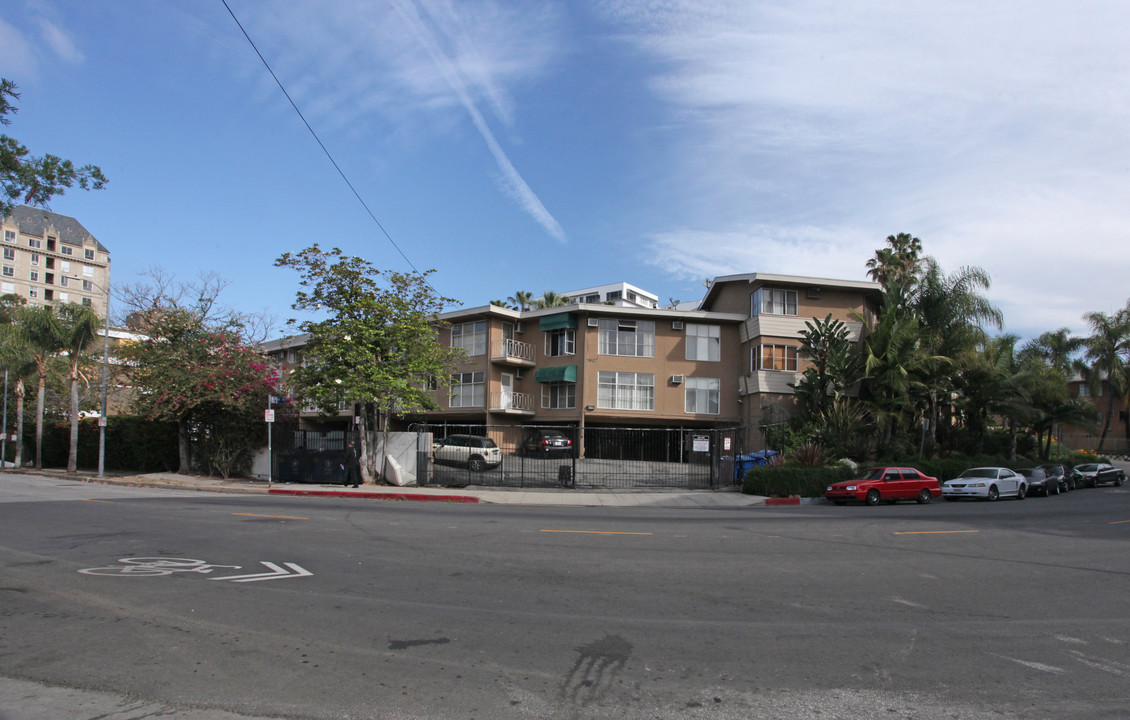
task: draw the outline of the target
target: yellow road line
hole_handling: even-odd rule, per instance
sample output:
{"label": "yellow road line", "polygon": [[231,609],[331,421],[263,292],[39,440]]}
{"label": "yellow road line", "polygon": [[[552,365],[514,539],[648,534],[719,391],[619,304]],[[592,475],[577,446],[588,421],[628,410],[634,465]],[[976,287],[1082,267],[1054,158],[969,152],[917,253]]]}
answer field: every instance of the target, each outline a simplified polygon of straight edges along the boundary
{"label": "yellow road line", "polygon": [[244,513],[232,513],[232,515],[237,516],[258,517],[267,518],[284,519],[307,520],[309,519],[304,517],[284,516],[267,515]]}
{"label": "yellow road line", "polygon": [[895,535],[910,535],[933,534],[947,534],[970,533],[978,533],[978,530],[962,530],[958,531],[902,531],[894,532]]}
{"label": "yellow road line", "polygon": [[81,501],[87,502],[102,503],[113,504],[113,501],[98,500],[92,499],[84,499]]}
{"label": "yellow road line", "polygon": [[1111,522],[1108,524],[1121,524],[1130,523],[1130,520],[1125,520],[1123,521],[1117,521]]}
{"label": "yellow road line", "polygon": [[604,531],[563,530],[549,530],[543,529],[539,532],[550,533],[564,533],[587,534],[618,535],[645,535],[649,536],[653,534],[649,532],[626,532]]}

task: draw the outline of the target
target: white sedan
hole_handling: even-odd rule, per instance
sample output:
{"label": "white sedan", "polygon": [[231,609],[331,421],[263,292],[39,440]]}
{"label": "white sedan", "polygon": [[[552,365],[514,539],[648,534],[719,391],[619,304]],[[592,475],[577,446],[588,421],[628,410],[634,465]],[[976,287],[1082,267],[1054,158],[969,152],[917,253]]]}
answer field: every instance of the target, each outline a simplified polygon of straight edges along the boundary
{"label": "white sedan", "polygon": [[974,498],[994,501],[1001,497],[1015,497],[1023,500],[1027,493],[1027,483],[1023,476],[1007,468],[999,467],[979,467],[966,470],[957,477],[942,483],[942,496],[947,502],[963,498]]}

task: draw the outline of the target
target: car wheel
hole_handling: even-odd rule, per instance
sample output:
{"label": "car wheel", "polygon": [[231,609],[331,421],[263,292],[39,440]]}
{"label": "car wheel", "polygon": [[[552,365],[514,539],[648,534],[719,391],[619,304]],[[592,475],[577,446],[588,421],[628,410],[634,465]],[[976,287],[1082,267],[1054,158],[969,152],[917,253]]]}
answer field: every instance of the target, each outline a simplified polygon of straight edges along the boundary
{"label": "car wheel", "polygon": [[486,463],[484,458],[476,455],[470,458],[468,465],[469,470],[476,472],[483,472],[486,468]]}
{"label": "car wheel", "polygon": [[879,491],[875,489],[873,489],[868,492],[865,500],[867,505],[874,506],[879,505],[881,498]]}
{"label": "car wheel", "polygon": [[999,499],[999,489],[994,485],[988,489],[987,499],[990,501],[995,501]]}
{"label": "car wheel", "polygon": [[1017,491],[1017,500],[1022,500],[1026,498],[1027,492],[1027,486],[1024,484],[1019,484]]}
{"label": "car wheel", "polygon": [[917,500],[918,504],[926,504],[930,503],[932,499],[932,495],[928,489],[922,489],[918,495]]}
{"label": "car wheel", "polygon": [[1124,481],[1124,475],[1120,475],[1115,477],[1114,482],[1114,486],[1120,486],[1122,485]]}

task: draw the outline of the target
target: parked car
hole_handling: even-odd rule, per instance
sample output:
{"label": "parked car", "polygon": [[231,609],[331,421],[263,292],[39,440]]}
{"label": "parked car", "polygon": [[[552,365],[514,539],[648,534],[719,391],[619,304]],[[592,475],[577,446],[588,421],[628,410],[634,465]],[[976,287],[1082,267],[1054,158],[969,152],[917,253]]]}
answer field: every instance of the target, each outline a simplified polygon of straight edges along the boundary
{"label": "parked car", "polygon": [[1089,463],[1075,466],[1072,470],[1072,474],[1076,487],[1095,487],[1100,484],[1110,482],[1117,486],[1121,486],[1127,478],[1124,471],[1107,463]]}
{"label": "parked car", "polygon": [[529,456],[571,455],[573,448],[572,440],[559,430],[535,428],[527,431],[522,444],[522,453]]}
{"label": "parked car", "polygon": [[1040,466],[1049,477],[1053,478],[1058,482],[1059,492],[1066,492],[1075,489],[1074,482],[1070,473],[1065,469],[1063,465],[1053,464],[1049,464]]}
{"label": "parked car", "polygon": [[923,474],[914,468],[898,467],[879,467],[867,469],[859,479],[837,483],[827,487],[825,497],[837,505],[843,505],[850,501],[862,501],[869,505],[878,505],[881,501],[914,500],[921,504],[929,503],[933,498],[941,496],[941,490],[937,479]]}
{"label": "parked car", "polygon": [[984,499],[994,501],[1001,497],[1015,497],[1021,500],[1027,496],[1027,482],[1024,476],[1017,473],[1010,469],[1001,467],[979,467],[966,470],[957,477],[943,482],[941,486],[942,497],[948,501],[966,498]]}
{"label": "parked car", "polygon": [[447,464],[464,465],[470,470],[478,472],[500,465],[502,461],[502,452],[491,438],[481,436],[458,434],[454,434],[440,440],[433,444],[433,458],[435,462]]}
{"label": "parked car", "polygon": [[1059,484],[1057,479],[1048,476],[1044,469],[1039,467],[1015,469],[1015,472],[1023,476],[1026,480],[1028,495],[1037,494],[1047,497],[1053,494],[1059,494]]}

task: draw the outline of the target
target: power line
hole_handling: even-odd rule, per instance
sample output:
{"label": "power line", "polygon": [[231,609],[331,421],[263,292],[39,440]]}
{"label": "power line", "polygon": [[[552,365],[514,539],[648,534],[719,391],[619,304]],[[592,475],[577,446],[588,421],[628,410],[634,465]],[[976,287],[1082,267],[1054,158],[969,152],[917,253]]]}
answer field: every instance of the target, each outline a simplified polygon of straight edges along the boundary
{"label": "power line", "polygon": [[[420,272],[386,230],[364,200],[311,126],[263,55],[259,50],[231,8],[226,0],[221,0],[231,16],[274,80],[319,146],[370,217],[394,248],[415,272]],[[425,280],[425,284],[431,287]]]}

